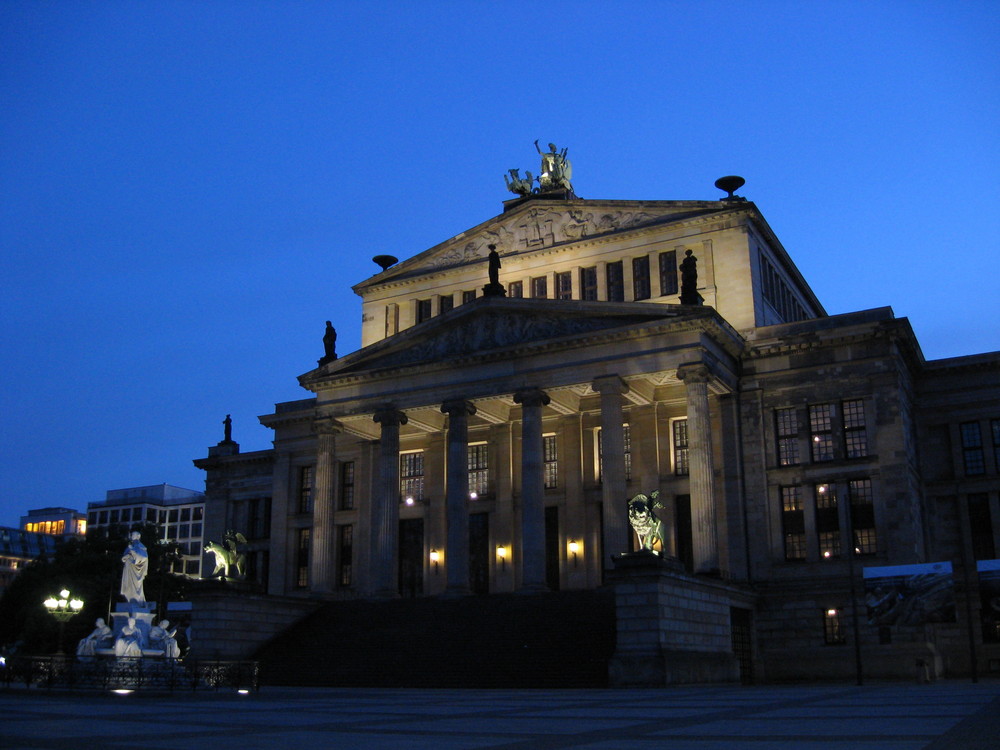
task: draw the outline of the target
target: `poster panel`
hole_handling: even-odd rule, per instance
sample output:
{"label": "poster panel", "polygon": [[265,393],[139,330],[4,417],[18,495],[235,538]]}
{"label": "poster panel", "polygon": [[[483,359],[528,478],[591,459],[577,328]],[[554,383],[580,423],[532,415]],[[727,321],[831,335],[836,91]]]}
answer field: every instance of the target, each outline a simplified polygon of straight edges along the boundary
{"label": "poster panel", "polygon": [[1000,560],[979,560],[977,565],[981,603],[982,636],[985,643],[1000,643]]}
{"label": "poster panel", "polygon": [[863,571],[868,624],[881,627],[893,625],[915,626],[930,623],[956,622],[952,567],[950,562],[933,563],[891,566],[877,566],[865,567]]}

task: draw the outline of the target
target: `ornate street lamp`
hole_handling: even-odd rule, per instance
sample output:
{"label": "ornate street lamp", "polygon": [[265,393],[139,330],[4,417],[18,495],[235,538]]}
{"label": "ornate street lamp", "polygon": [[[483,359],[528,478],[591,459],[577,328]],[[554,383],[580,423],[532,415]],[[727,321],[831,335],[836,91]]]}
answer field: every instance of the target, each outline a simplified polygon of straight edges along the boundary
{"label": "ornate street lamp", "polygon": [[66,622],[82,610],[84,603],[81,599],[72,598],[69,589],[64,589],[60,591],[59,597],[49,596],[43,603],[46,609],[59,623],[59,634],[57,655],[63,655],[64,630]]}

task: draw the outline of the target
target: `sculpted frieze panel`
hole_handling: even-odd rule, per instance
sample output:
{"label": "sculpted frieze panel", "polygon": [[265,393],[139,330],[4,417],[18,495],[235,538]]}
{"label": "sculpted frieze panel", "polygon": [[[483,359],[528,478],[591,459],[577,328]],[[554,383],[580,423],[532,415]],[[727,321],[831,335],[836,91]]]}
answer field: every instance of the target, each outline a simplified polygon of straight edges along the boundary
{"label": "sculpted frieze panel", "polygon": [[457,245],[433,259],[431,263],[435,266],[455,265],[487,258],[489,244],[494,244],[501,255],[548,247],[558,243],[572,241],[628,229],[645,224],[658,217],[654,214],[642,211],[612,211],[608,212],[577,210],[560,211],[541,207],[532,209],[508,222],[497,224],[483,231],[481,235],[468,241],[463,245]]}

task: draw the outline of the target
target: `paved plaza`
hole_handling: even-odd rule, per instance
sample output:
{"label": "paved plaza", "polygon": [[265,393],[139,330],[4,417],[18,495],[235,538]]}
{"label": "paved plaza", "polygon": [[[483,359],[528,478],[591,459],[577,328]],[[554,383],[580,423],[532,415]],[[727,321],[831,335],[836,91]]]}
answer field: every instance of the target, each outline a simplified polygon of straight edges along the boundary
{"label": "paved plaza", "polygon": [[244,750],[283,748],[371,748],[379,750],[456,750],[465,748],[536,749],[587,748],[593,750],[706,750],[744,748],[755,750],[979,750],[1000,748],[1000,681],[949,682],[926,685],[911,684],[681,687],[655,690],[434,690],[265,688],[258,694],[213,693],[133,694],[72,694],[18,689],[0,690],[0,747],[8,750],[81,748],[87,750],[177,750],[222,747]]}

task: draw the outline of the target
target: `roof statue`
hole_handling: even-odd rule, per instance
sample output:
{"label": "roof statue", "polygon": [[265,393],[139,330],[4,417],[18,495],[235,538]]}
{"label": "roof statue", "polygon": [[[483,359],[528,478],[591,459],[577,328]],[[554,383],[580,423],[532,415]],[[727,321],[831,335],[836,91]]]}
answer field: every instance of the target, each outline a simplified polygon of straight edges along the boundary
{"label": "roof statue", "polygon": [[484,296],[506,296],[506,288],[499,281],[499,272],[501,268],[501,260],[495,244],[489,244],[488,265],[488,273],[489,283],[483,287]]}
{"label": "roof statue", "polygon": [[549,143],[549,151],[541,151],[537,138],[533,144],[541,158],[540,174],[536,179],[530,171],[525,170],[525,176],[521,177],[519,168],[511,169],[504,176],[506,186],[509,191],[521,197],[526,197],[534,194],[541,195],[552,193],[563,193],[567,197],[575,197],[571,183],[572,171],[572,164],[567,158],[568,148],[558,150],[555,144]]}
{"label": "roof statue", "polygon": [[323,337],[324,355],[319,361],[320,365],[337,359],[336,348],[337,334],[335,329],[332,324],[328,319]]}

